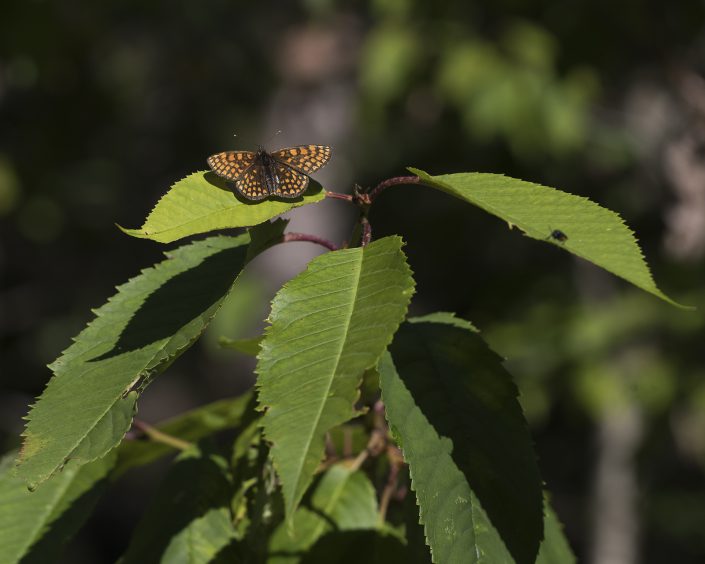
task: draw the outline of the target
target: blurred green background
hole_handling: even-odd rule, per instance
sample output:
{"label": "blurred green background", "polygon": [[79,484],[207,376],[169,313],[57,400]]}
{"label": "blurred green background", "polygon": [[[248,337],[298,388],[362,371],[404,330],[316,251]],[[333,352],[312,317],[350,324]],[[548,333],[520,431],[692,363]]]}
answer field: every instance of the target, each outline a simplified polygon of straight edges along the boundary
{"label": "blurred green background", "polygon": [[[47,367],[118,285],[161,257],[164,246],[123,236],[113,224],[137,227],[169,184],[204,166],[207,155],[225,149],[321,142],[333,146],[333,161],[316,176],[330,190],[350,191],[354,182],[367,187],[414,166],[434,174],[466,171],[499,172],[584,195],[620,213],[637,233],[659,286],[678,301],[700,307],[695,313],[679,311],[552,246],[531,241],[499,221],[430,189],[407,186],[390,189],[376,202],[371,218],[375,236],[402,233],[418,285],[412,313],[452,310],[477,324],[517,378],[549,491],[580,561],[600,563],[705,562],[705,276],[705,5],[701,2],[550,0],[534,3],[401,0],[273,2],[206,2],[2,0],[0,28],[0,450],[17,447],[24,413],[50,377]],[[140,403],[140,417],[150,423],[246,388],[252,383],[252,361],[218,350],[216,338],[257,335],[278,284],[294,275],[319,249],[299,243],[278,247],[259,259],[251,275],[203,340],[151,386]],[[162,467],[119,482],[68,550],[65,562],[112,562],[121,554]],[[328,201],[293,213],[292,228],[342,241],[349,237],[354,217],[343,202]]]}

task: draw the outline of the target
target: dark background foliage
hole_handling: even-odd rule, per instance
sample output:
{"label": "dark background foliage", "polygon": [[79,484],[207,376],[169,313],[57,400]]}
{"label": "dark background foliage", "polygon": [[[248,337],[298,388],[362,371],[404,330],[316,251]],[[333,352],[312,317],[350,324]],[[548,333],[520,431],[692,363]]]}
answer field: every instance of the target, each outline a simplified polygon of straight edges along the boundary
{"label": "dark background foliage", "polygon": [[[205,156],[224,149],[311,143],[331,144],[334,160],[317,176],[328,189],[349,192],[354,182],[368,187],[413,165],[433,173],[475,171],[503,173],[584,195],[620,213],[637,232],[660,287],[680,301],[701,306],[697,313],[680,312],[549,246],[529,241],[497,220],[421,186],[389,189],[376,203],[371,218],[375,235],[401,233],[418,283],[413,313],[452,310],[477,324],[516,377],[535,438],[545,480],[579,558],[595,562],[699,562],[705,559],[705,369],[703,365],[703,257],[705,253],[705,8],[699,3],[548,1],[534,3],[397,0],[360,3],[311,0],[304,2],[98,2],[3,1],[0,22],[0,348],[1,360],[0,445],[4,451],[17,446],[27,406],[43,389],[51,362],[117,285],[160,258],[163,246],[122,235],[113,224],[137,227],[168,185],[205,165]],[[208,336],[151,387],[140,402],[140,418],[152,422],[250,386],[252,362],[217,350],[217,336],[254,336],[261,327],[273,292],[319,250],[302,243],[272,250],[258,261],[242,300],[229,303]],[[161,467],[119,482],[69,549],[66,562],[111,562],[123,551]],[[354,220],[343,202],[328,202],[293,213],[292,228],[344,241]]]}

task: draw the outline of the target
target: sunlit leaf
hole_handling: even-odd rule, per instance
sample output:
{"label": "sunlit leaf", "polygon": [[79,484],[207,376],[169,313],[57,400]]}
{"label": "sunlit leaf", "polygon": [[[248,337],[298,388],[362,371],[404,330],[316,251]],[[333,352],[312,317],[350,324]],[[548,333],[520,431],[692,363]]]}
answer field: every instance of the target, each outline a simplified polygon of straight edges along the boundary
{"label": "sunlit leaf", "polygon": [[[482,173],[465,173],[431,176],[421,170],[409,168],[424,183],[468,202],[520,229],[529,237],[555,245],[597,265],[642,289],[678,307],[682,307],[662,292],[656,285],[633,232],[625,224],[618,214],[600,206],[588,199],[548,187],[496,174]],[[567,239],[551,237],[555,231],[561,232]]]}
{"label": "sunlit leaf", "polygon": [[137,393],[190,346],[201,334],[231,288],[244,263],[248,236],[214,237],[181,247],[169,253],[167,259],[119,287],[117,293],[95,312],[96,317],[75,339],[74,343],[51,365],[54,375],[28,415],[23,444],[18,461],[18,474],[33,486],[49,477],[69,460],[87,462],[101,457],[118,444],[131,424]]}
{"label": "sunlit leaf", "polygon": [[271,199],[257,202],[249,201],[234,193],[221,178],[210,172],[198,171],[175,183],[159,201],[139,229],[121,229],[131,236],[149,239],[163,243],[172,242],[187,236],[221,229],[254,226],[293,208],[319,201],[325,197],[325,193],[317,182],[311,181],[308,189],[304,195],[293,200]]}
{"label": "sunlit leaf", "polygon": [[288,515],[292,514],[309,484],[324,452],[324,435],[329,429],[352,418],[359,385],[365,370],[375,365],[405,314],[413,289],[413,280],[401,249],[402,241],[397,237],[387,237],[364,247],[330,252],[311,261],[306,271],[289,282],[279,291],[272,304],[271,324],[261,345],[257,370],[260,407],[265,411],[263,422],[266,437],[273,443],[272,456],[281,481]]}

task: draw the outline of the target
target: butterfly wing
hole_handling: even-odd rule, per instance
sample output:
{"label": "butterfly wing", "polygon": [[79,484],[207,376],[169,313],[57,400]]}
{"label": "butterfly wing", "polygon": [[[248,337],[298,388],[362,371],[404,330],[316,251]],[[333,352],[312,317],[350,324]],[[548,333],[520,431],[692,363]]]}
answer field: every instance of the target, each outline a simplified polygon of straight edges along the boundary
{"label": "butterfly wing", "polygon": [[320,145],[304,145],[281,149],[271,154],[274,159],[296,170],[305,174],[310,174],[316,171],[325,165],[331,157],[331,147]]}
{"label": "butterfly wing", "polygon": [[274,167],[278,182],[275,195],[289,199],[299,197],[306,189],[309,182],[309,177],[301,172],[281,163],[277,162]]}
{"label": "butterfly wing", "polygon": [[240,193],[246,198],[250,200],[260,200],[265,198],[270,194],[264,181],[265,175],[264,167],[260,164],[255,163],[245,170],[235,181],[235,186]]}
{"label": "butterfly wing", "polygon": [[256,153],[248,151],[226,151],[208,157],[207,161],[209,166],[214,173],[230,181],[234,182],[241,178],[245,173],[255,162]]}

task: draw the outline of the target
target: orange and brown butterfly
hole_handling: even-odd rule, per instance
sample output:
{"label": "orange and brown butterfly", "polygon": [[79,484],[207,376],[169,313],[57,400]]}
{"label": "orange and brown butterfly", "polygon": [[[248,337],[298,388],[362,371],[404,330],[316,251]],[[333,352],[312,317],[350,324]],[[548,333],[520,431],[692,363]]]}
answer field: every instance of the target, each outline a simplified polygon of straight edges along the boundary
{"label": "orange and brown butterfly", "polygon": [[308,174],[315,172],[327,163],[331,155],[331,148],[323,145],[304,145],[282,149],[270,153],[260,146],[256,152],[248,151],[226,151],[208,157],[207,162],[214,173],[233,183],[242,196],[250,200],[261,200],[271,195],[289,199],[298,197],[306,190],[309,180]]}

